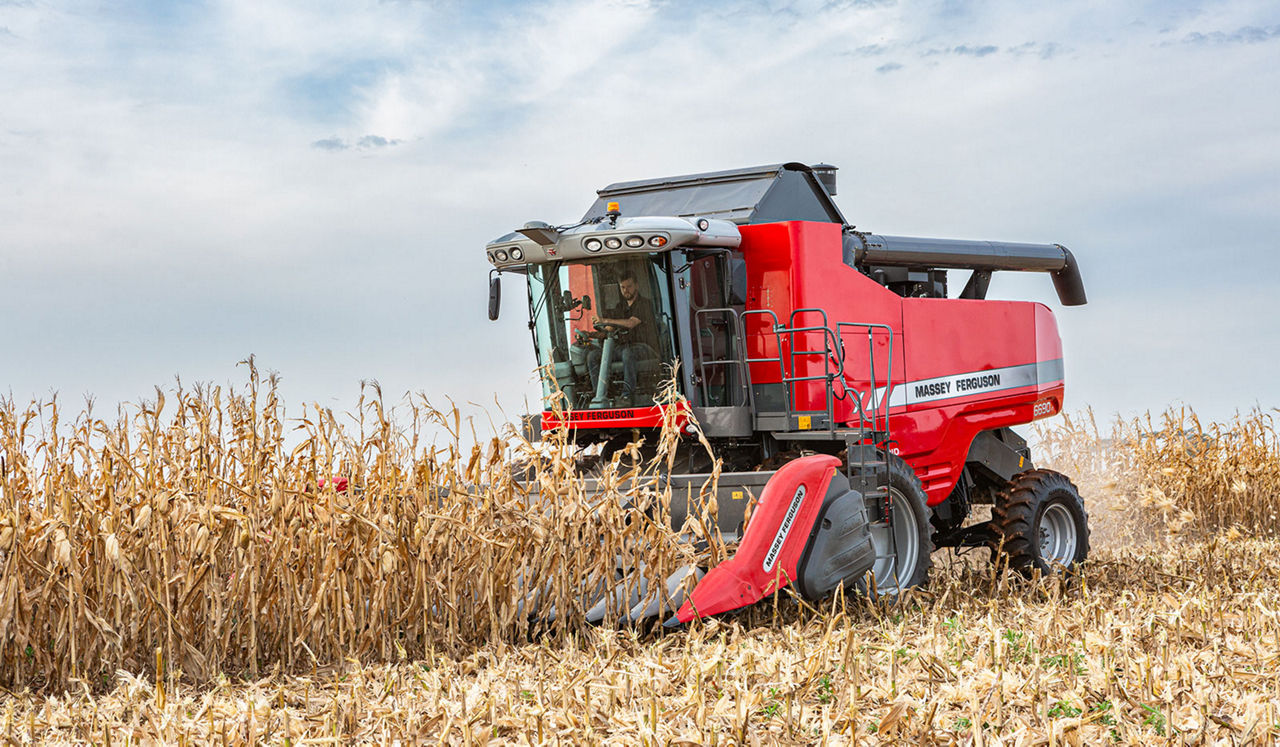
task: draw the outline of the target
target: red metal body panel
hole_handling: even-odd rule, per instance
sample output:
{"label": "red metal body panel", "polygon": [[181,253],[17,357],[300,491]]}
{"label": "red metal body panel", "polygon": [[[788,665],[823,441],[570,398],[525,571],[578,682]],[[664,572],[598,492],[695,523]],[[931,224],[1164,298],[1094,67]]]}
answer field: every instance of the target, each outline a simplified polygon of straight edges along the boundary
{"label": "red metal body panel", "polygon": [[[1061,344],[1051,312],[1041,304],[1027,302],[903,298],[904,324],[908,330],[907,365],[910,384],[892,398],[892,427],[898,450],[920,476],[931,506],[945,499],[958,479],[974,437],[981,431],[1031,422],[1037,402],[1042,403],[1039,418],[1059,412],[1062,404]],[[916,382],[933,382],[947,390],[925,395],[930,401],[916,402]],[[971,389],[955,385],[973,381]],[[1038,367],[1034,375],[1025,375]]]}
{"label": "red metal body panel", "polygon": [[799,458],[786,464],[770,478],[733,557],[710,570],[694,589],[675,616],[682,623],[697,617],[704,617],[747,606],[795,581],[799,562],[832,478],[841,465],[840,459],[825,454]]}

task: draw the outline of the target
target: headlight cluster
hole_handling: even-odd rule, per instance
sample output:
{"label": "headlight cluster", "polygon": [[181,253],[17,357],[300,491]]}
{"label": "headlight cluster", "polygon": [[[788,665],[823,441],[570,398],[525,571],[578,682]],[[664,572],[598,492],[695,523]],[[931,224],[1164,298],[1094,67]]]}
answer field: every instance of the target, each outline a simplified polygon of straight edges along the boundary
{"label": "headlight cluster", "polygon": [[[668,245],[670,240],[668,236],[659,234],[630,234],[621,236],[591,236],[582,240],[581,246],[586,252],[594,254],[604,250],[641,249],[648,247],[660,249]],[[524,250],[518,246],[508,245],[487,251],[487,257],[491,263],[498,264],[509,262],[522,262],[526,260]]]}
{"label": "headlight cluster", "polygon": [[624,247],[635,249],[643,248],[646,244],[651,247],[660,248],[666,245],[669,241],[666,236],[658,235],[645,236],[641,235],[630,235],[623,238],[612,236],[603,239],[595,238],[588,238],[583,243],[584,249],[589,252],[596,253],[603,249],[618,250]]}
{"label": "headlight cluster", "polygon": [[490,250],[486,254],[491,263],[499,263],[509,261],[521,262],[525,259],[524,250],[517,246],[509,246],[494,250]]}

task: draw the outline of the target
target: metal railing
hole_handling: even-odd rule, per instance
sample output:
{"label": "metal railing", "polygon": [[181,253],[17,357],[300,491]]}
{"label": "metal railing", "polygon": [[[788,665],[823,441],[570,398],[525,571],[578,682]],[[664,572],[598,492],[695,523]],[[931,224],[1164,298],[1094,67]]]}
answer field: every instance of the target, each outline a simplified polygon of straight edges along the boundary
{"label": "metal railing", "polygon": [[[824,408],[820,411],[801,411],[793,407],[793,414],[798,417],[805,415],[825,414],[825,430],[832,431],[835,426],[834,404],[838,398],[834,391],[834,383],[837,377],[843,382],[844,370],[843,352],[837,334],[831,329],[825,310],[817,308],[801,308],[793,311],[789,318],[788,327],[780,331],[788,336],[788,352],[790,376],[784,374],[783,383],[788,388],[792,405],[798,401],[797,386],[808,382],[821,382]],[[818,357],[822,365],[822,372],[806,375],[797,375],[797,360]],[[798,325],[796,318],[814,314],[820,315],[822,324]],[[815,335],[820,335],[821,348],[808,349]],[[800,343],[806,347],[797,347],[797,334]]]}
{"label": "metal railing", "polygon": [[[807,430],[824,430],[834,433],[836,426],[835,402],[850,401],[856,412],[858,430],[882,432],[889,439],[894,347],[894,330],[887,324],[838,321],[833,327],[825,310],[818,308],[800,308],[792,312],[786,325],[782,324],[774,311],[767,309],[739,311],[729,308],[695,310],[694,325],[700,340],[703,329],[712,329],[709,322],[718,316],[727,320],[724,326],[728,347],[721,358],[713,352],[709,358],[698,357],[698,377],[706,395],[709,369],[734,367],[736,390],[743,393],[742,403],[748,405],[758,422],[761,416],[785,417],[787,431],[798,427],[798,418],[805,416],[826,418]],[[777,364],[782,394],[782,410],[762,413],[751,371],[756,364]],[[867,392],[860,392],[852,388],[846,375],[846,337],[865,336],[868,368]],[[772,337],[776,356],[769,356],[767,344],[761,345],[762,355],[750,357],[746,332],[750,315],[766,317],[764,325],[752,336]],[[799,410],[798,403],[804,400],[805,388],[814,386],[821,387],[822,410]],[[877,362],[877,339],[880,335],[884,338],[887,356],[882,379]],[[729,392],[729,376],[726,370],[725,385]]]}
{"label": "metal railing", "polygon": [[[886,435],[886,440],[891,430],[889,421],[893,384],[893,329],[889,325],[874,323],[846,322],[838,322],[836,326],[836,334],[843,344],[845,329],[858,329],[865,330],[867,342],[869,376],[867,397],[870,405],[870,430],[882,430]],[[876,373],[875,334],[878,329],[887,335],[887,362],[882,396]],[[865,405],[860,397],[853,390],[860,420],[860,426],[868,419]],[[877,428],[881,403],[883,403],[883,428]]]}
{"label": "metal railing", "polygon": [[[752,393],[752,397],[750,402],[753,415],[758,415],[754,386],[750,380],[750,369],[752,364],[777,362],[779,369],[779,381],[784,381],[787,375],[785,361],[782,354],[782,338],[780,332],[782,327],[775,312],[768,309],[742,311],[739,315],[744,331],[747,327],[746,318],[753,315],[768,316],[774,323],[766,329],[773,334],[775,346],[778,355],[774,358],[765,357],[759,358],[746,357],[746,344],[745,335],[741,349],[748,376],[749,388]],[[792,402],[788,388],[783,386],[784,412],[789,418],[792,410]]]}

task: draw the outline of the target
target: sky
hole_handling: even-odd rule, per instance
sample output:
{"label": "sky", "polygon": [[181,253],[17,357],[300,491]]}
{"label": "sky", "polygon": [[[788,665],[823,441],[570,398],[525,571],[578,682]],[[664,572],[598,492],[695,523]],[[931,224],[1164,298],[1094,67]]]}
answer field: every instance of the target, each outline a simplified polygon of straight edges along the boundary
{"label": "sky", "polygon": [[521,289],[508,279],[502,319],[487,321],[485,243],[534,218],[560,224],[580,218],[599,188],[611,182],[788,161],[840,166],[837,202],[850,222],[878,233],[1064,244],[1079,260],[1091,303],[1062,309],[1046,275],[998,273],[988,297],[1043,301],[1055,310],[1065,342],[1068,411],[1091,405],[1101,418],[1189,404],[1213,419],[1280,402],[1280,5],[1273,2],[983,2],[562,0],[554,2],[239,0],[211,3],[0,0],[0,390],[20,401],[54,394],[77,408],[91,394],[101,406],[153,397],[155,385],[244,382],[243,358],[280,374],[285,402],[350,409],[363,381],[378,381],[391,401],[409,392],[515,414],[538,396]]}

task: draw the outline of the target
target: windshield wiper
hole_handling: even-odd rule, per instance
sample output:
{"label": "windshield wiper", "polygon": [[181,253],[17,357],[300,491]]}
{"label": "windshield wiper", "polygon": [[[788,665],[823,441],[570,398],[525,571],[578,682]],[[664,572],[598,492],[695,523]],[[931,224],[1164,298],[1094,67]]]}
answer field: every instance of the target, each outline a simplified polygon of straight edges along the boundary
{"label": "windshield wiper", "polygon": [[550,277],[558,277],[558,269],[563,264],[563,260],[552,264],[542,266],[543,270],[550,273],[550,276],[544,274],[543,279],[543,289],[541,297],[533,309],[530,319],[531,324],[534,323],[539,314],[545,305],[550,295],[551,284]]}

